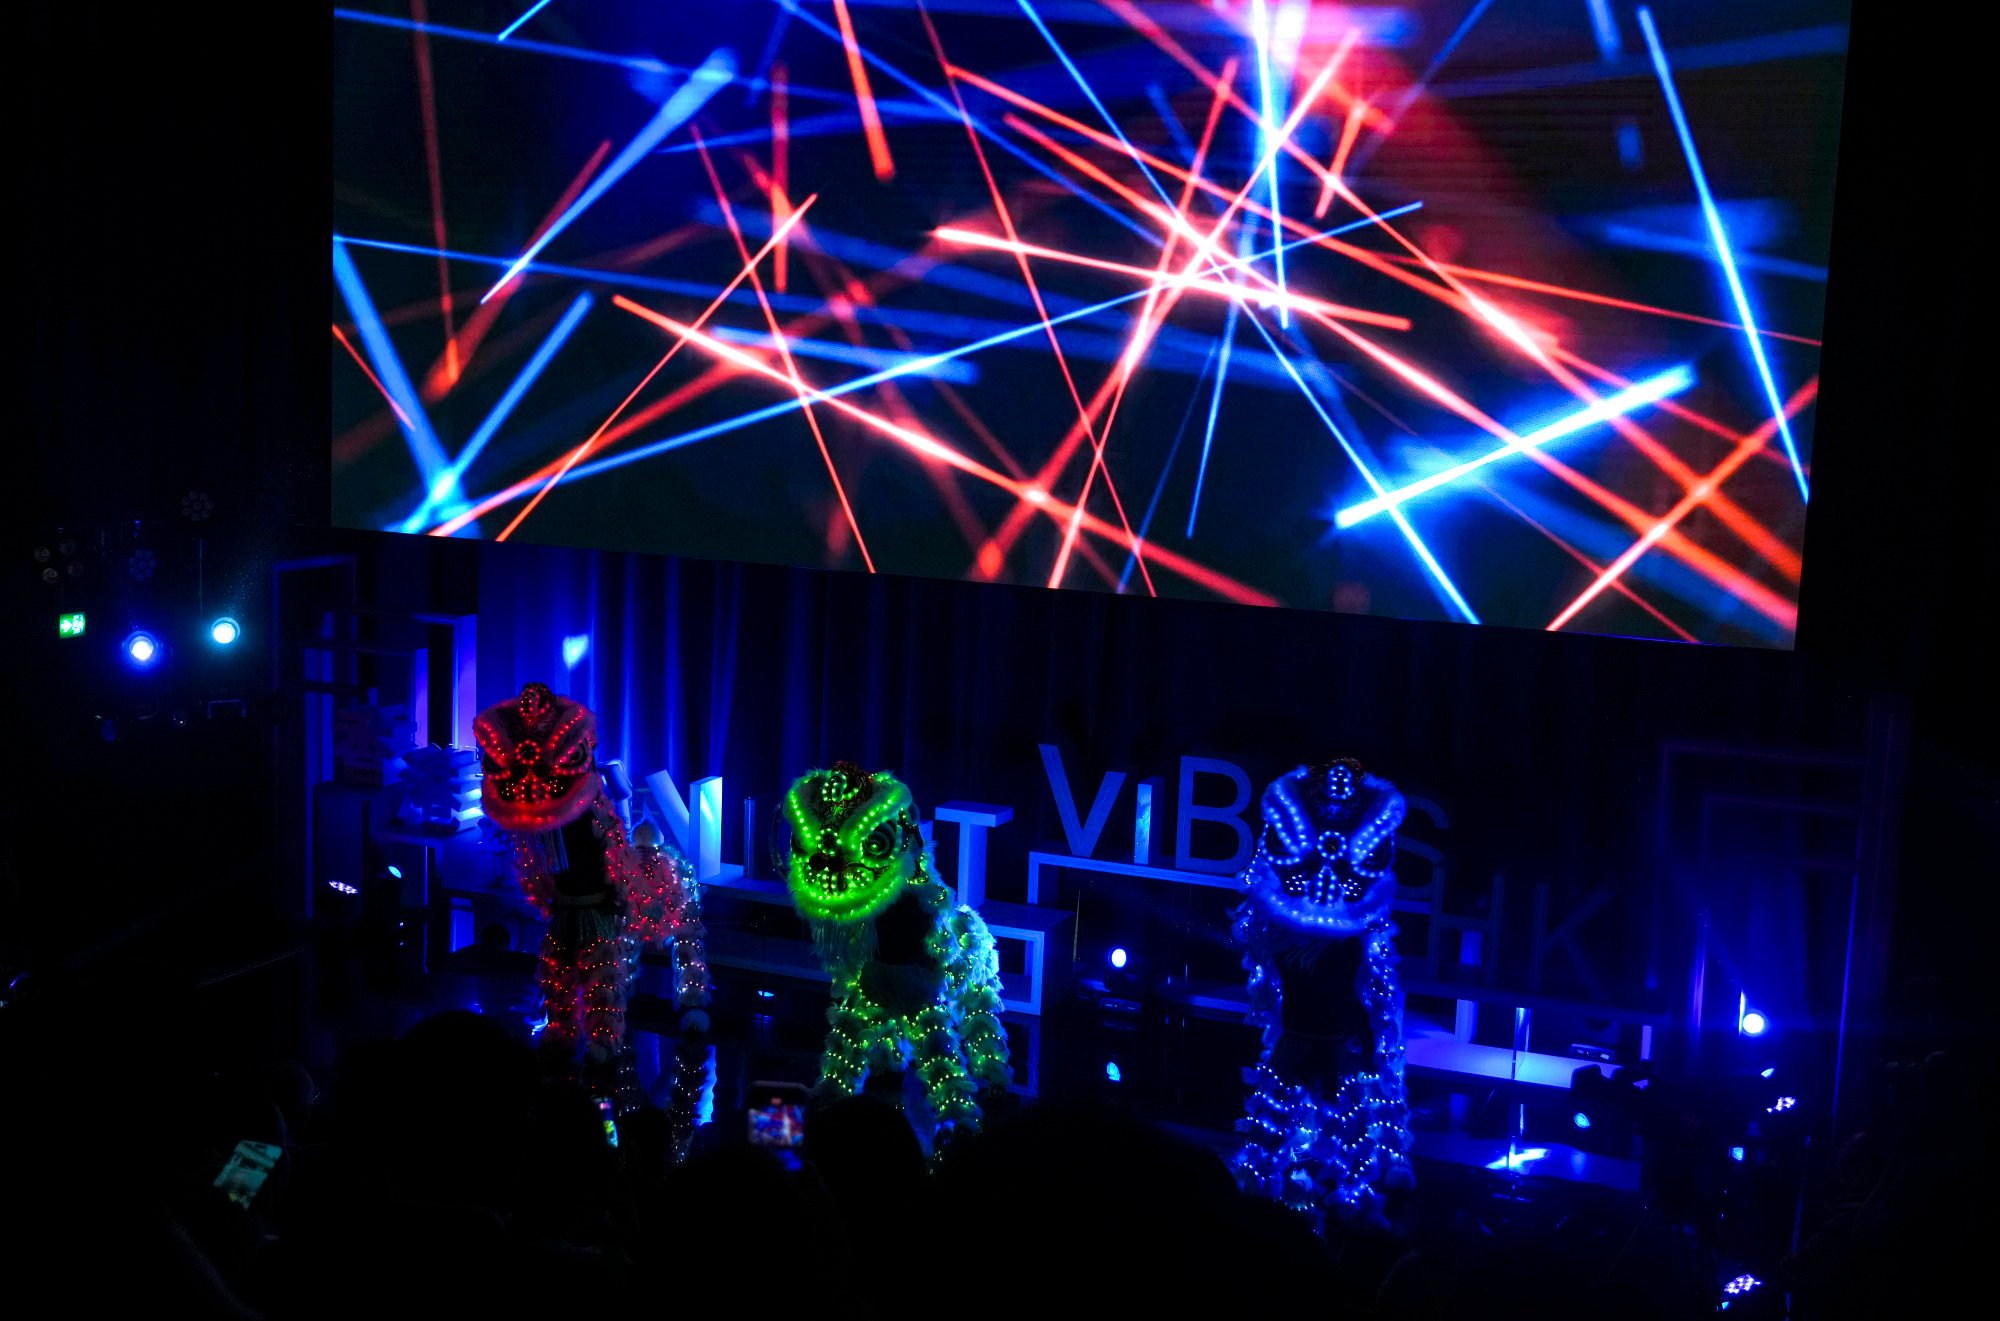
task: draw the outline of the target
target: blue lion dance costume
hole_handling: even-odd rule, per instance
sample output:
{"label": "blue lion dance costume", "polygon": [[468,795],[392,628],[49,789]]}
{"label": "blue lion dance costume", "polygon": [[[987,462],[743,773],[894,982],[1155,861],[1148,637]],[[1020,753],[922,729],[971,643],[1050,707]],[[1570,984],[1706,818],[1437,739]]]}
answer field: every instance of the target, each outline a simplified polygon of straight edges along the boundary
{"label": "blue lion dance costume", "polygon": [[1246,1137],[1233,1163],[1241,1187],[1299,1210],[1321,1229],[1329,1212],[1340,1222],[1385,1223],[1386,1195],[1413,1188],[1404,1069],[1401,996],[1393,972],[1394,834],[1408,811],[1400,791],[1350,760],[1296,770],[1272,782],[1262,795],[1263,833],[1242,881],[1247,895],[1234,914],[1234,936],[1245,952],[1252,1021],[1264,1029],[1262,1056],[1244,1075],[1251,1092],[1238,1130]]}

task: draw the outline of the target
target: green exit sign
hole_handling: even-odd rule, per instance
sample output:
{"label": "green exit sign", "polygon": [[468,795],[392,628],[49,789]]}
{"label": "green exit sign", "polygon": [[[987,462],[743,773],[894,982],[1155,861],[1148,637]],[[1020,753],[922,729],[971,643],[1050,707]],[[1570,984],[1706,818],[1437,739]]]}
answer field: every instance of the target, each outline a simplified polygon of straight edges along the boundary
{"label": "green exit sign", "polygon": [[59,637],[70,638],[82,636],[85,632],[86,618],[84,612],[63,613],[59,617]]}

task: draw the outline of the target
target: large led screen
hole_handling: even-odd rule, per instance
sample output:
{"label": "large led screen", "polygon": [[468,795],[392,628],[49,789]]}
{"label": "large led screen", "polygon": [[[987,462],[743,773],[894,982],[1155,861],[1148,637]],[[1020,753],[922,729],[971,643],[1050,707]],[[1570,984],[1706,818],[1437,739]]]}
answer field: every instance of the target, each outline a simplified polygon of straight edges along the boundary
{"label": "large led screen", "polygon": [[347,526],[1709,642],[1785,646],[1795,637],[1848,14],[1842,0],[1424,0],[1406,5],[1193,0],[386,0],[337,11],[331,364],[335,518]]}

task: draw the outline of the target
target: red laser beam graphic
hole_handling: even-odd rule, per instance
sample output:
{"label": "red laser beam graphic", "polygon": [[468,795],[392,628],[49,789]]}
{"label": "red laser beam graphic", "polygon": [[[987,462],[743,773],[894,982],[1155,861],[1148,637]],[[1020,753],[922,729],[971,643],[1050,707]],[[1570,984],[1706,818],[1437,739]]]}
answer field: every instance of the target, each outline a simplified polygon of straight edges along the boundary
{"label": "red laser beam graphic", "polygon": [[[965,455],[922,430],[901,425],[851,403],[845,398],[819,393],[818,401],[843,413],[922,458],[941,463],[1014,495],[1018,500],[1057,520],[1067,518],[1074,509],[1035,484],[1023,484]],[[813,388],[796,376],[791,376],[728,343],[621,297],[613,301],[710,353],[795,390]],[[1225,598],[1248,604],[1276,604],[1275,599],[1183,556],[1156,546],[1149,548],[1157,564]],[[1124,529],[1086,512],[1082,517],[1084,529],[1130,551],[1138,539]]]}
{"label": "red laser beam graphic", "polygon": [[832,0],[853,83],[873,171],[879,182],[890,182],[894,177],[895,169],[866,68],[845,0]]}
{"label": "red laser beam graphic", "polygon": [[[1759,449],[1767,445],[1778,427],[1774,416],[1743,437],[1737,448],[1711,471],[1707,479],[1685,494],[1666,515],[1646,527],[1637,541],[1607,566],[1586,590],[1555,616],[1547,626],[1547,631],[1559,631],[1603,591],[1618,580],[1646,552],[1675,534],[1672,529],[1710,496],[1712,490],[1744,464]],[[1803,408],[1817,394],[1818,380],[1816,376],[1787,400],[1785,411],[1788,417]],[[1796,629],[1795,613],[1788,627]]]}
{"label": "red laser beam graphic", "polygon": [[[682,344],[677,341],[596,430],[554,470],[529,502],[494,539],[499,542],[508,538],[579,461],[587,456],[623,412],[677,354]],[[705,322],[761,260],[803,216],[817,198],[813,195],[808,197],[784,222],[775,226],[772,235],[754,257],[748,259],[737,276],[719,292],[697,318],[697,325]],[[433,530],[432,535],[447,535],[480,516],[477,507]]]}
{"label": "red laser beam graphic", "polygon": [[[690,132],[719,203],[726,224],[744,263],[744,267],[788,376],[800,379],[785,336],[771,307],[731,206],[704,139],[697,129],[690,125]],[[833,485],[839,503],[868,571],[872,573],[875,568],[843,482],[824,438],[817,415],[802,385],[800,393],[801,408]],[[779,227],[774,222],[774,235]]]}
{"label": "red laser beam graphic", "polygon": [[439,254],[437,260],[440,294],[440,311],[444,324],[446,376],[454,383],[461,371],[451,306],[448,262],[444,255],[448,248],[443,200],[442,176],[433,72],[431,64],[425,0],[412,0],[411,9],[415,25],[412,34],[418,82],[434,241]]}
{"label": "red laser beam graphic", "polygon": [[[517,280],[486,303],[476,302],[483,289],[471,295],[475,302],[474,309],[459,332],[448,339],[445,351],[426,376],[422,394],[428,403],[441,398],[455,386],[506,304],[522,284]],[[609,153],[612,143],[606,138],[599,146],[530,235],[529,243],[533,243],[578,196]],[[462,295],[448,292],[445,301],[446,311]],[[443,247],[441,231],[438,246]]]}
{"label": "red laser beam graphic", "polygon": [[383,398],[398,420],[407,428],[411,422],[369,365],[343,332],[338,324],[331,326],[332,333]]}

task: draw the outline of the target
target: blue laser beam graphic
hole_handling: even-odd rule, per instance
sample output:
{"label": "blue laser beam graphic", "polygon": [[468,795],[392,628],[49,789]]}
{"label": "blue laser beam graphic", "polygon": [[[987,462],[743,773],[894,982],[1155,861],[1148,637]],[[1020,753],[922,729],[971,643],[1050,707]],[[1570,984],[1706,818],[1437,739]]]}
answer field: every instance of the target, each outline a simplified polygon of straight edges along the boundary
{"label": "blue laser beam graphic", "polygon": [[400,528],[405,532],[420,531],[434,508],[453,501],[459,494],[463,476],[487,445],[587,314],[595,299],[586,290],[576,298],[468,441],[462,452],[452,460],[441,477],[431,485],[424,501]]}
{"label": "blue laser beam graphic", "polygon": [[[1606,224],[1597,229],[1597,236],[1608,244],[1640,250],[1695,257],[1712,263],[1717,261],[1713,244],[1698,238],[1659,233],[1628,225]],[[1769,275],[1826,283],[1828,277],[1828,267],[1750,252],[1737,252],[1734,259],[1739,270],[1757,271]]]}
{"label": "blue laser beam graphic", "polygon": [[532,6],[498,34],[496,38],[497,42],[504,42],[551,2],[551,0],[537,0]]}
{"label": "blue laser beam graphic", "polygon": [[[1275,281],[1281,294],[1286,291],[1283,259],[1283,225],[1280,203],[1279,168],[1276,158],[1279,146],[1274,136],[1280,126],[1275,117],[1269,47],[1270,43],[1269,18],[1264,0],[1252,0],[1252,33],[1258,64],[1262,121],[1259,126],[1260,143],[1265,147],[1259,169],[1268,171],[1267,184],[1270,203],[1275,262]],[[1290,327],[1288,304],[1280,303],[1278,313],[1280,327]]]}
{"label": "blue laser beam graphic", "polygon": [[[1398,95],[1388,114],[1392,125],[1400,121],[1415,101],[1424,91],[1491,5],[1494,0],[1478,0],[1429,61],[1420,75]],[[1351,157],[1347,172],[1350,177],[1359,173],[1380,145],[1388,139],[1384,136],[1378,136],[1361,143]]]}
{"label": "blue laser beam graphic", "polygon": [[[923,361],[925,367],[919,374],[927,378],[959,384],[977,383],[980,374],[975,364],[953,360],[942,362],[932,361],[928,355],[864,347],[809,338],[786,337],[785,347],[795,356],[853,364],[878,369],[890,369]],[[774,352],[778,346],[768,332],[740,330],[732,327],[717,327],[710,331],[716,339]]]}
{"label": "blue laser beam graphic", "polygon": [[1132,547],[1128,548],[1127,556],[1118,581],[1118,589],[1121,593],[1127,590],[1131,573],[1137,564],[1139,547],[1145,542],[1165,488],[1173,470],[1174,463],[1200,401],[1201,389],[1222,347],[1222,341],[1216,341],[1189,395],[1188,403],[1160,471]]}
{"label": "blue laser beam graphic", "polygon": [[1508,444],[1376,497],[1340,510],[1335,517],[1336,526],[1344,530],[1433,490],[1459,480],[1493,462],[1540,447],[1591,428],[1692,388],[1696,380],[1692,370],[1683,364],[1598,401],[1519,438],[1519,444]]}
{"label": "blue laser beam graphic", "polygon": [[1160,84],[1154,82],[1147,85],[1146,94],[1149,101],[1159,116],[1163,126],[1171,137],[1180,156],[1191,161],[1195,153],[1194,145],[1189,138],[1165,96]]}
{"label": "blue laser beam graphic", "polygon": [[483,304],[518,275],[534,257],[633,168],[669,134],[697,113],[708,100],[735,76],[735,56],[726,48],[717,48],[674,95],[669,98],[645,127],[564,212],[528,247],[502,277],[479,301]]}
{"label": "blue laser beam graphic", "polygon": [[[336,19],[360,25],[423,33],[433,38],[496,46],[508,51],[543,55],[583,63],[609,66],[650,77],[687,76],[695,72],[695,68],[640,56],[620,56],[583,48],[525,39],[510,40],[502,44],[494,33],[434,23],[418,23],[409,19],[336,7],[332,14]],[[854,97],[851,90],[838,91],[790,83],[787,90],[792,98],[820,100],[839,105],[851,105]],[[769,84],[762,79],[736,79],[754,92],[768,90]]]}
{"label": "blue laser beam graphic", "polygon": [[[1848,43],[1848,27],[1842,23],[1688,47],[1676,52],[1675,65],[1682,72],[1766,63],[1778,60],[1845,53]],[[1651,71],[1650,61],[1637,55],[1497,74],[1437,85],[1429,90],[1439,99],[1457,99],[1493,95],[1507,95],[1631,78]]]}
{"label": "blue laser beam graphic", "polygon": [[447,463],[444,451],[396,352],[343,240],[337,237],[333,240],[333,267],[336,280],[377,375],[399,408],[406,441],[427,489],[437,480]]}
{"label": "blue laser beam graphic", "polygon": [[1171,210],[1178,211],[1173,199],[1146,163],[1142,155],[1126,136],[1118,121],[1108,110],[1067,52],[1028,0],[1017,0],[1021,11],[1028,17],[1106,125],[1124,148],[1165,205]]}
{"label": "blue laser beam graphic", "polygon": [[[784,36],[788,30],[792,15],[790,11],[780,7],[774,17],[771,29],[750,82],[754,84],[763,83],[772,66]],[[753,103],[759,89],[754,85],[746,88],[746,104]]]}
{"label": "blue laser beam graphic", "polygon": [[1745,338],[1752,359],[1804,501],[1809,500],[1809,488],[1784,403],[1764,351],[1760,333],[1733,256],[1727,232],[1713,196],[1662,45],[1649,8],[1641,6],[1636,13],[1683,150]]}
{"label": "blue laser beam graphic", "polygon": [[[1243,315],[1263,338],[1273,354],[1293,379],[1302,394],[1372,490],[1379,496],[1386,493],[1383,486],[1355,446],[1348,438],[1254,312],[1246,308]],[[1386,511],[1410,545],[1422,565],[1450,602],[1468,622],[1476,624],[1481,621],[1399,508],[1392,506]]]}
{"label": "blue laser beam graphic", "polygon": [[[859,321],[873,325],[896,326],[910,333],[952,339],[971,332],[1013,331],[1017,327],[964,313],[854,304],[848,311]],[[528,273],[589,281],[598,284],[707,301],[716,292],[713,284],[538,262],[528,267]],[[351,247],[448,260],[498,269],[509,265],[512,258],[389,241],[342,236]],[[1154,358],[1155,365],[1184,374],[1191,373],[1209,348],[1207,337],[1169,326],[1162,329],[1158,347],[1172,356]],[[1100,361],[1117,361],[1130,349],[1123,336],[1100,336],[1079,331],[1067,346],[1071,352]],[[766,293],[774,309],[793,314],[811,314],[825,311],[825,301],[815,295]],[[1292,388],[1275,363],[1258,355],[1254,383]],[[1026,305],[1031,301],[1018,282],[994,280],[1007,286],[1008,303]],[[1072,310],[1085,305],[1052,293],[1044,296],[1051,309]],[[845,250],[842,242],[830,239],[825,231],[814,231],[824,248],[837,257]],[[731,305],[754,306],[757,298],[744,288],[730,295]],[[965,275],[984,274],[941,267],[932,273],[931,283],[944,284],[938,277],[944,271]],[[747,234],[754,230],[753,213],[738,216]],[[1362,220],[1325,233],[1334,234],[1373,222]],[[967,283],[965,289],[990,294],[998,291]],[[897,251],[894,260],[906,260],[909,254]]]}
{"label": "blue laser beam graphic", "polygon": [[1196,482],[1191,502],[1186,530],[1187,538],[1193,538],[1223,394],[1241,305],[1232,301],[1227,311],[1224,329],[1221,338],[1220,359],[1208,410]]}

